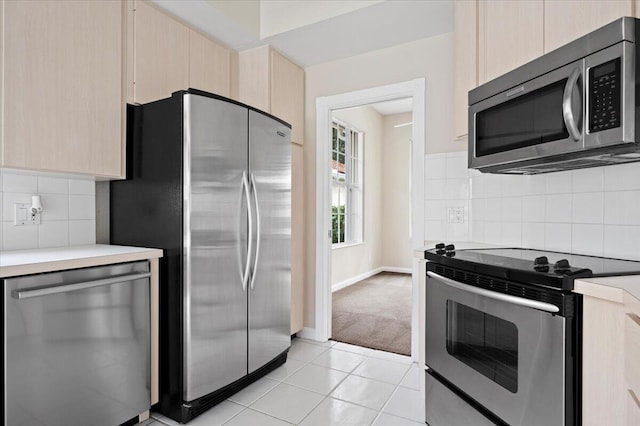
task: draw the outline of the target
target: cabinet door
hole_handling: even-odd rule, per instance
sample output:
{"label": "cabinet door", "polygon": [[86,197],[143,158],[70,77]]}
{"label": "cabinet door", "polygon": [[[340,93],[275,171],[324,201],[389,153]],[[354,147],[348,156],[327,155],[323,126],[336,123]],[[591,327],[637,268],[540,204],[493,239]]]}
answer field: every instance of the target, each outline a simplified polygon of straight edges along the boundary
{"label": "cabinet door", "polygon": [[270,50],[268,45],[240,52],[238,53],[238,100],[246,104],[266,112],[270,112]]}
{"label": "cabinet door", "polygon": [[230,50],[216,43],[193,30],[189,30],[189,87],[206,91],[217,94],[222,96],[229,97],[230,91]]}
{"label": "cabinet door", "polygon": [[468,134],[468,91],[476,87],[478,83],[477,66],[477,1],[471,1],[457,0],[454,4],[454,124],[455,138]]}
{"label": "cabinet door", "polygon": [[501,75],[543,54],[543,0],[524,0],[520,1],[504,0],[481,0],[479,4],[479,63],[479,83],[481,84]]}
{"label": "cabinet door", "polygon": [[301,331],[303,327],[303,319],[304,287],[303,283],[304,275],[304,186],[303,159],[303,146],[293,143],[291,144],[292,153],[292,173],[291,240],[292,247],[291,256],[291,334]]}
{"label": "cabinet door", "polygon": [[144,1],[135,1],[135,27],[134,43],[135,47],[134,62],[134,100],[138,103],[144,103],[169,97],[173,91],[188,89],[189,79],[188,71],[189,63],[189,29]]}
{"label": "cabinet door", "polygon": [[121,2],[106,2],[70,1],[62,2],[40,1],[4,1],[4,138],[2,148],[2,166],[40,170],[82,173],[116,177],[121,176],[123,113],[122,42],[123,32],[123,6]]}
{"label": "cabinet door", "polygon": [[624,305],[614,302],[584,295],[583,300],[583,326],[582,413],[584,426],[623,425],[625,416],[626,390],[624,372]]}
{"label": "cabinet door", "polygon": [[548,52],[555,49],[623,16],[633,16],[633,0],[624,0],[618,1],[612,0],[606,1],[574,0],[545,0],[544,5],[544,51]]}
{"label": "cabinet door", "polygon": [[277,52],[271,51],[271,113],[292,125],[292,142],[303,144],[304,122],[304,71],[295,64]]}

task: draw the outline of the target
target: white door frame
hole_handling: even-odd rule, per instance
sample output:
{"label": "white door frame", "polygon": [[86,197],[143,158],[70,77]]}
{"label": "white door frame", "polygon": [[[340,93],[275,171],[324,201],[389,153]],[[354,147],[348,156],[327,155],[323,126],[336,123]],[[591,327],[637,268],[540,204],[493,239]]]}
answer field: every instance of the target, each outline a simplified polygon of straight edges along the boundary
{"label": "white door frame", "polygon": [[[412,224],[412,250],[424,246],[424,163],[425,141],[425,78],[419,78],[410,81],[330,96],[316,98],[317,123],[316,150],[316,283],[315,336],[316,340],[325,341],[331,337],[332,313],[331,284],[331,200],[330,179],[331,173],[330,150],[330,135],[332,110],[354,107],[380,102],[410,97],[413,99],[412,156],[412,187],[411,202]],[[412,338],[411,351],[413,360],[418,361],[420,339],[418,330],[419,294],[419,278],[418,259],[412,257]]]}

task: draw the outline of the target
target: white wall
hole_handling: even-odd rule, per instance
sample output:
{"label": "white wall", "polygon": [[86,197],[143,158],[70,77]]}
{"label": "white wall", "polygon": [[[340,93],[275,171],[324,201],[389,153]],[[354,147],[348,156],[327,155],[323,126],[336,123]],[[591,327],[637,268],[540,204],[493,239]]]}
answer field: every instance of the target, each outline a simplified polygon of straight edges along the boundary
{"label": "white wall", "polygon": [[[2,225],[0,231],[0,250],[11,250],[94,244],[96,240],[96,231],[95,183],[93,178],[71,177],[60,175],[7,170],[0,169],[0,221]],[[14,226],[14,203],[31,203],[31,195],[40,195],[44,209],[41,215],[42,222],[40,225]]]}
{"label": "white wall", "polygon": [[403,113],[383,117],[383,143],[382,154],[383,196],[382,257],[382,264],[386,267],[409,269],[412,267],[412,254],[410,234],[410,216],[411,202],[410,179],[411,149],[412,125],[395,128],[394,125],[412,122],[412,113]]}
{"label": "white wall", "polygon": [[433,153],[465,150],[467,144],[454,141],[453,130],[453,33],[441,35],[306,68],[305,73],[305,145],[304,149],[305,187],[305,230],[306,242],[304,323],[306,327],[315,327],[315,269],[316,243],[315,239],[316,183],[315,155],[316,151],[316,98],[408,81],[422,77],[426,78],[425,141],[415,141],[415,143],[425,143],[425,153]]}
{"label": "white wall", "polygon": [[[472,241],[628,259],[640,260],[640,163],[635,163],[528,176],[497,175],[461,170],[462,160],[452,161],[450,156],[426,155],[425,212],[425,240],[451,241],[468,239]],[[469,232],[458,237],[448,233],[449,225],[445,219],[447,199],[457,193],[458,201],[469,208]],[[448,173],[451,165],[454,173]]]}
{"label": "white wall", "polygon": [[383,161],[383,117],[370,106],[366,106],[347,110],[335,111],[332,116],[354,127],[358,130],[364,132],[364,187],[363,216],[364,220],[363,239],[362,243],[344,247],[332,249],[332,285],[338,284],[349,279],[376,269],[382,266],[382,233],[383,173],[382,169]]}

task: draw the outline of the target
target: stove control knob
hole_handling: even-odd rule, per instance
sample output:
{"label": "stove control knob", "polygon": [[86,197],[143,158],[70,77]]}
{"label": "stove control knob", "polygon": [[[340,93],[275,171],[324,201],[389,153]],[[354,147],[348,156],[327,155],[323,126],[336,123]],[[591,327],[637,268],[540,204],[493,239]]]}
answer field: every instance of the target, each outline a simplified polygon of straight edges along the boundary
{"label": "stove control knob", "polygon": [[549,262],[547,257],[546,256],[542,256],[534,259],[534,265],[537,266],[548,265]]}
{"label": "stove control knob", "polygon": [[445,246],[445,250],[448,252],[452,252],[455,251],[455,246],[452,244],[450,244]]}
{"label": "stove control knob", "polygon": [[439,243],[435,245],[435,248],[438,250],[444,249],[445,248],[445,244],[443,243]]}
{"label": "stove control knob", "polygon": [[554,270],[557,272],[566,271],[570,269],[570,265],[567,259],[561,259],[556,262],[554,266]]}

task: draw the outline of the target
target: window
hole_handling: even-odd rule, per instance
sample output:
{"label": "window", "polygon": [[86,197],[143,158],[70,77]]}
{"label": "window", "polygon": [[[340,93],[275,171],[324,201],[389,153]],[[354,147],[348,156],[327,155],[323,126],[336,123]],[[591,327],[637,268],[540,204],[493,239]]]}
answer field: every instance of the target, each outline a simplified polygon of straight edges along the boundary
{"label": "window", "polygon": [[332,190],[332,241],[333,245],[346,244],[352,244],[362,242],[363,215],[363,144],[364,134],[343,123],[334,119],[332,123],[332,164],[331,184]]}

